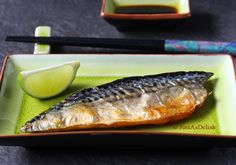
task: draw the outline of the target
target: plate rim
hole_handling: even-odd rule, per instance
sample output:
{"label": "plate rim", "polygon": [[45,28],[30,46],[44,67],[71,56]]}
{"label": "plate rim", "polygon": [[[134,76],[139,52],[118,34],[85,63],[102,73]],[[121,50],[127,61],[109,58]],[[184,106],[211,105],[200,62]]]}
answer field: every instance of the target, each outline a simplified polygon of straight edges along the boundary
{"label": "plate rim", "polygon": [[[156,132],[146,131],[126,130],[84,130],[80,131],[75,131],[57,132],[53,132],[35,133],[31,134],[27,133],[17,134],[10,134],[0,135],[0,139],[10,138],[27,137],[44,137],[48,136],[69,135],[112,135],[116,134],[121,135],[154,135],[159,136],[157,135],[164,136],[184,136],[189,137],[210,138],[231,139],[236,139],[236,135],[225,135],[203,134],[186,133],[170,132]],[[126,55],[133,56],[148,56],[146,55],[161,56],[225,56],[229,57],[232,63],[234,71],[234,77],[236,83],[236,64],[232,55],[228,54],[145,54],[141,53],[143,54],[116,53],[76,53],[74,54],[48,54],[49,56],[52,55],[64,56],[67,55],[93,55],[97,56],[102,55],[106,55],[110,56],[115,55],[128,56]],[[0,91],[2,87],[2,82],[5,72],[7,64],[11,56],[18,56],[22,55],[27,56],[37,56],[39,55],[29,54],[14,54],[10,55],[6,55],[3,61],[3,62],[0,74]]]}

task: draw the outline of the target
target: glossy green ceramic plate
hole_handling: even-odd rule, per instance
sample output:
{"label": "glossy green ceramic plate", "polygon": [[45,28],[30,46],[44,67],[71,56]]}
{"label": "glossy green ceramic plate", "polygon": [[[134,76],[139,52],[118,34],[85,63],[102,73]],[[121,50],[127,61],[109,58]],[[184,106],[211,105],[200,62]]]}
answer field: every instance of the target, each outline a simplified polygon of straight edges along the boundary
{"label": "glossy green ceramic plate", "polygon": [[[0,143],[2,138],[27,137],[57,135],[91,134],[95,133],[108,134],[138,133],[163,134],[198,136],[209,136],[220,137],[228,136],[232,137],[236,136],[236,122],[235,117],[236,113],[235,109],[236,105],[235,70],[231,56],[227,55],[208,55],[206,56],[200,55],[128,55],[88,54],[84,55],[13,55],[8,57],[3,67],[0,96]],[[72,132],[50,133],[23,134],[19,132],[20,127],[27,121],[38,114],[67,96],[74,91],[110,82],[119,78],[123,77],[163,73],[166,72],[174,72],[177,71],[202,71],[213,72],[214,75],[206,85],[207,89],[213,92],[206,101],[205,105],[197,111],[191,117],[176,123],[159,126],[134,127],[123,129],[101,130],[79,131]],[[38,68],[70,61],[77,60],[81,61],[81,66],[71,87],[61,95],[52,99],[46,100],[39,100],[31,97],[22,91],[17,81],[17,76],[20,71]],[[21,146],[21,143],[16,144]],[[11,145],[11,143],[6,144]]]}

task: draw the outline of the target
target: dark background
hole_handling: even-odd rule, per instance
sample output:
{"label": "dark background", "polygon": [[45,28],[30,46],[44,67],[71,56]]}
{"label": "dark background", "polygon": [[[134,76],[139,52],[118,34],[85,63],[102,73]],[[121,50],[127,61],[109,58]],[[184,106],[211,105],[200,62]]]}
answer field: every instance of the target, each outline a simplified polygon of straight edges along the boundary
{"label": "dark background", "polygon": [[[191,0],[192,18],[186,23],[175,27],[170,30],[142,31],[120,32],[103,20],[100,15],[101,0],[40,0],[36,1],[30,0],[0,0],[0,57],[1,63],[5,55],[10,54],[33,53],[33,45],[14,43],[8,43],[4,42],[6,35],[33,35],[35,27],[39,25],[48,25],[52,27],[54,36],[71,36],[96,37],[142,38],[171,39],[217,40],[226,41],[236,41],[236,0]],[[189,149],[172,149],[168,148],[125,150],[105,149],[100,148],[95,150],[91,149],[86,150],[78,148],[74,149],[28,149],[20,147],[8,147],[0,146],[0,165],[11,164],[102,164],[195,164],[236,164],[236,148]],[[115,52],[115,50],[71,47],[53,49],[54,53],[102,52]]]}

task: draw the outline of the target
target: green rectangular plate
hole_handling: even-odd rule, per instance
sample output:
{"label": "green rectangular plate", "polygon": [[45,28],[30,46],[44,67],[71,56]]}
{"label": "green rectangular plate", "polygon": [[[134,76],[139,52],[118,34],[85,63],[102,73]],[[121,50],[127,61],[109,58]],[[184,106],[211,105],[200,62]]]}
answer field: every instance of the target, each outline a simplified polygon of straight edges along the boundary
{"label": "green rectangular plate", "polygon": [[[212,72],[215,74],[206,85],[208,90],[213,92],[207,99],[203,107],[196,111],[191,117],[176,123],[159,126],[132,127],[124,129],[98,130],[103,133],[111,131],[116,132],[134,132],[183,134],[194,135],[230,136],[232,137],[236,135],[236,122],[235,117],[236,113],[235,109],[236,105],[235,70],[232,58],[228,55],[145,55],[140,54],[133,55],[125,54],[78,54],[76,55],[12,55],[7,58],[5,66],[3,67],[0,96],[0,137],[5,137],[9,136],[13,137],[26,136],[30,134],[21,134],[19,131],[20,127],[27,121],[75,91],[85,88],[92,87],[109,82],[124,77],[157,74],[166,72],[187,71],[203,71]],[[20,87],[17,80],[17,76],[20,71],[38,68],[70,61],[77,60],[81,61],[81,66],[78,71],[76,78],[73,82],[72,86],[65,92],[61,95],[55,98],[46,100],[39,100],[31,97],[23,92]],[[93,130],[87,132],[93,133]],[[78,131],[80,134],[84,131]],[[67,134],[65,131],[63,134]]]}

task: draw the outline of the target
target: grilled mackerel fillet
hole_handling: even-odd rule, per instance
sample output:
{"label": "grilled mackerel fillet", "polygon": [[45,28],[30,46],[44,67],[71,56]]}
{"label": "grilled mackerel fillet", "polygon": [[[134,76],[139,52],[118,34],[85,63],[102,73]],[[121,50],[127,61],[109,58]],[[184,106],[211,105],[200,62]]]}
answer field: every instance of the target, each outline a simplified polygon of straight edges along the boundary
{"label": "grilled mackerel fillet", "polygon": [[203,104],[208,94],[203,85],[213,74],[208,72],[199,72],[179,72],[167,73],[156,75],[152,75],[136,77],[130,77],[121,79],[96,87],[78,91],[27,122],[25,124],[21,129],[22,132],[39,132],[64,131],[97,128],[108,128],[141,125],[152,124],[157,125],[171,122],[183,119],[190,115],[199,107]]}

